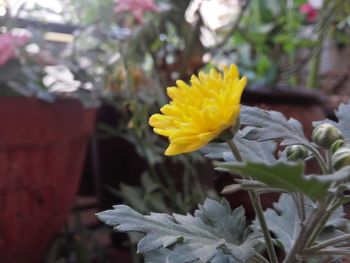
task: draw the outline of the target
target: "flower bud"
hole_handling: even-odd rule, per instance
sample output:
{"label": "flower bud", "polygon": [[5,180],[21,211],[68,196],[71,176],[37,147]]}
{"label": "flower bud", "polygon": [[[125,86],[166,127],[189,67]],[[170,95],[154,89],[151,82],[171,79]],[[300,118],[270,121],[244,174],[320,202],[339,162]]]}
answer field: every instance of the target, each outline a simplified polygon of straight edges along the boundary
{"label": "flower bud", "polygon": [[308,150],[302,145],[294,145],[286,147],[286,155],[288,160],[291,161],[304,160],[308,155]]}
{"label": "flower bud", "polygon": [[332,155],[332,164],[334,169],[337,170],[338,170],[346,166],[350,165],[350,148],[344,147],[343,147],[338,150]]}
{"label": "flower bud", "polygon": [[324,123],[313,130],[312,137],[313,142],[314,142],[318,145],[326,149],[329,149],[334,142],[340,139],[343,139],[343,136],[339,129],[328,123]]}
{"label": "flower bud", "polygon": [[331,150],[332,154],[333,154],[341,148],[345,146],[346,145],[344,140],[342,139],[340,139],[336,141],[331,145]]}

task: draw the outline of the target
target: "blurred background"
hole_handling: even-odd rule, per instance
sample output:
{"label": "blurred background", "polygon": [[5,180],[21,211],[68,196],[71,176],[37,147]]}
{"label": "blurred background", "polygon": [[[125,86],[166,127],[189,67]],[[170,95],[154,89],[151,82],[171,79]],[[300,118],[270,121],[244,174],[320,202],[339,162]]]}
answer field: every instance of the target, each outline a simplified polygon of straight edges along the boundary
{"label": "blurred background", "polygon": [[[0,123],[0,202],[0,262],[105,262],[132,263],[143,262],[141,257],[133,252],[139,236],[113,233],[96,220],[94,213],[123,202],[144,213],[152,211],[185,213],[191,210],[207,196],[218,199],[223,186],[230,179],[228,175],[218,175],[198,152],[169,158],[162,155],[168,142],[153,133],[148,124],[148,118],[167,102],[166,87],[173,86],[178,78],[188,82],[191,75],[212,67],[220,70],[226,65],[237,63],[241,74],[248,77],[248,86],[244,93],[242,103],[282,111],[286,116],[298,119],[305,127],[306,134],[311,135],[312,121],[334,117],[334,111],[341,102],[348,102],[350,93],[350,0],[191,0],[0,0]],[[244,204],[249,219],[253,216],[245,195],[239,193],[228,197],[233,208]],[[269,206],[276,196],[265,196],[265,206]]]}

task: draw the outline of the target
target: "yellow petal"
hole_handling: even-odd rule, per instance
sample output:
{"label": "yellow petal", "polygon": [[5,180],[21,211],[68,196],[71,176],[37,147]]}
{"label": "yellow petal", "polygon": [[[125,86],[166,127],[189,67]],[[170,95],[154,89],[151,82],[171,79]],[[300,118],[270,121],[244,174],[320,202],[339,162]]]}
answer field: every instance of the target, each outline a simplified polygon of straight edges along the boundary
{"label": "yellow petal", "polygon": [[223,74],[212,68],[208,74],[201,72],[197,76],[193,75],[191,77],[190,86],[181,80],[176,81],[176,87],[171,87],[167,88],[167,93],[171,100],[169,104],[164,105],[161,109],[161,114],[156,114],[152,115],[149,121],[150,125],[154,128],[154,132],[169,138],[169,146],[164,154],[169,155],[173,155],[195,151],[207,144],[217,136],[224,130],[234,124],[239,116],[241,95],[247,82],[245,77],[239,79],[239,73],[238,69],[234,64],[229,67],[225,67]]}

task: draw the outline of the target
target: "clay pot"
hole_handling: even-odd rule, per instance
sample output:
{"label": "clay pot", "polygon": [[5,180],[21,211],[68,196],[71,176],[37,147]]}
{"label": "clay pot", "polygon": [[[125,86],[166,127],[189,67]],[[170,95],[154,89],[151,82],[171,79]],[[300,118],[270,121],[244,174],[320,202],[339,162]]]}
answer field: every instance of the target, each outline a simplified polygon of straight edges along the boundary
{"label": "clay pot", "polygon": [[54,103],[47,103],[34,98],[10,97],[0,99],[0,120],[1,124],[0,135],[0,262],[7,263],[18,263],[16,262],[36,263],[41,261],[45,250],[54,236],[61,228],[74,201],[79,182],[87,144],[87,139],[94,129],[95,115],[96,110],[92,108],[86,109],[76,100],[59,100]]}

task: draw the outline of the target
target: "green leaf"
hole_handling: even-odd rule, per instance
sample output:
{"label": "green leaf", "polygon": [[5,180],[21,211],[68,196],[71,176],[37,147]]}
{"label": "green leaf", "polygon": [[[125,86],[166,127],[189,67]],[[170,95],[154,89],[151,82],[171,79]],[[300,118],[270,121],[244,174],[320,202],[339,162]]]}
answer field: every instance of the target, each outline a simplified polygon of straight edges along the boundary
{"label": "green leaf", "polygon": [[[275,235],[277,242],[280,242],[287,253],[289,252],[299,233],[300,229],[300,220],[298,216],[298,211],[295,203],[291,195],[287,194],[282,194],[280,197],[278,202],[273,204],[273,208],[268,208],[264,213],[269,230]],[[336,227],[343,226],[345,221],[344,217],[343,208],[341,207],[334,212],[325,225],[323,231],[317,240],[336,235],[338,231]],[[315,205],[310,199],[305,199],[305,208],[306,216],[309,214]],[[255,219],[252,225],[253,229],[258,230],[260,229],[260,225],[257,219]]]}
{"label": "green leaf", "polygon": [[[249,160],[253,162],[257,162],[274,163],[277,161],[275,157],[276,146],[276,142],[268,141],[258,142],[245,139],[244,140],[242,131],[238,131],[233,140],[239,150],[241,155],[244,160]],[[236,161],[227,143],[211,143],[205,147],[201,150],[205,155],[207,157],[212,159],[221,160],[228,161],[226,162]]]}
{"label": "green leaf", "polygon": [[145,206],[144,202],[142,189],[139,187],[135,187],[127,185],[128,184],[121,183],[120,186],[120,192],[122,196],[124,201],[134,207],[135,207],[136,210],[141,211],[145,211]]}
{"label": "green leaf", "polygon": [[241,110],[240,118],[241,124],[249,126],[243,129],[243,137],[250,140],[264,141],[273,140],[281,140],[281,145],[294,145],[292,144],[310,145],[310,143],[305,136],[303,130],[302,125],[296,120],[291,117],[288,121],[282,113],[275,111],[271,111],[263,110],[257,107],[243,106]]}
{"label": "green leaf", "polygon": [[161,249],[145,253],[144,256],[145,263],[162,263],[166,262],[167,257],[171,251],[170,249],[165,248],[161,248]]}
{"label": "green leaf", "polygon": [[344,137],[348,144],[350,141],[350,100],[347,104],[341,103],[337,111],[335,111],[335,114],[338,120],[338,122],[334,122],[334,121],[327,119],[327,120],[312,122],[315,127],[320,125],[324,123],[329,123],[333,125],[339,129],[343,134]]}
{"label": "green leaf", "polygon": [[[166,248],[163,248],[156,251],[148,252],[150,253],[145,253],[144,257],[145,259],[145,263],[162,263],[167,262],[167,257],[171,251],[172,250],[170,250]],[[219,252],[211,261],[211,263],[241,263],[233,258],[232,256],[222,253]],[[195,261],[190,262],[192,263],[199,263],[202,261],[197,260]]]}
{"label": "green leaf", "polygon": [[[291,196],[287,194],[282,194],[278,202],[273,204],[273,209],[269,208],[264,212],[265,218],[269,229],[275,236],[277,241],[281,243],[286,252],[289,252],[293,244],[296,239],[298,234],[298,230],[300,229],[297,208]],[[257,230],[261,228],[260,227],[259,221],[255,219],[253,223],[253,228]]]}
{"label": "green leaf", "polygon": [[129,207],[124,205],[120,205],[114,206],[114,210],[105,211],[97,214],[97,217],[108,225],[114,226],[115,230],[123,232],[134,231],[144,233],[145,237],[138,242],[138,252],[143,253],[155,251],[161,248],[168,248],[168,254],[166,257],[166,262],[173,263],[178,263],[191,262],[198,259],[202,262],[209,262],[214,259],[220,253],[224,252],[239,262],[245,262],[253,256],[254,252],[254,248],[258,243],[259,236],[254,233],[247,234],[244,211],[242,206],[232,211],[227,200],[220,203],[211,199],[207,199],[203,205],[199,205],[199,209],[194,212],[194,216],[174,214],[172,215],[153,213],[149,215],[142,215]]}
{"label": "green leaf", "polygon": [[289,192],[299,192],[304,194],[313,199],[317,199],[321,198],[327,194],[327,191],[332,181],[325,180],[321,180],[316,176],[304,176],[303,173],[304,167],[302,163],[291,163],[279,162],[272,165],[261,163],[246,162],[242,164],[232,163],[216,163],[220,169],[225,169],[234,173],[238,173],[244,177],[250,177],[266,184],[274,188],[277,188],[285,190]]}
{"label": "green leaf", "polygon": [[145,213],[145,212],[154,211],[158,212],[167,210],[167,206],[165,202],[164,197],[159,190],[160,186],[155,182],[153,180],[148,173],[149,172],[144,172],[141,177],[141,181],[142,187],[137,186],[133,186],[127,185],[123,183],[120,184],[120,194],[125,202],[136,209],[137,211]]}

